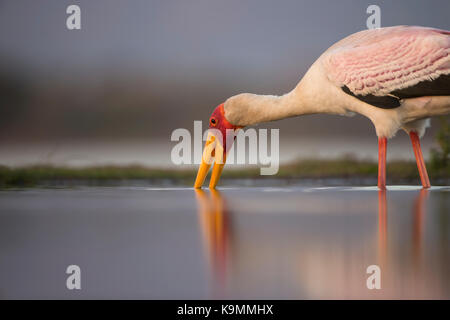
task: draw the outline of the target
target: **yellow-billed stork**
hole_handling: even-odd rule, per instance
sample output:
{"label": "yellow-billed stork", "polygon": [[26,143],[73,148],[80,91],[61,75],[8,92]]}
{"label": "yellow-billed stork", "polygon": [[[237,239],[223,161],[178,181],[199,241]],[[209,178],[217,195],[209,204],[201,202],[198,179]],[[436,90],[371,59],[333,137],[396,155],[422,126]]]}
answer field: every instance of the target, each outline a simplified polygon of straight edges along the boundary
{"label": "yellow-billed stork", "polygon": [[[211,158],[214,154],[216,160],[210,180],[210,188],[215,188],[221,175],[228,148],[224,139],[238,129],[259,123],[308,114],[316,114],[321,113],[343,115],[361,114],[369,118],[375,127],[379,142],[378,167],[378,187],[384,190],[386,186],[386,155],[387,139],[393,137],[398,130],[402,129],[410,135],[423,188],[429,188],[430,184],[423,158],[419,139],[424,133],[431,117],[450,113],[450,31],[416,26],[396,26],[377,29],[365,30],[351,35],[334,44],[317,59],[294,89],[288,93],[280,96],[243,93],[230,98],[216,108],[209,119],[209,129],[218,129],[222,134],[223,142],[213,132],[208,135],[203,159],[198,172],[194,187],[201,188],[209,169]],[[206,150],[216,149],[215,154]]]}

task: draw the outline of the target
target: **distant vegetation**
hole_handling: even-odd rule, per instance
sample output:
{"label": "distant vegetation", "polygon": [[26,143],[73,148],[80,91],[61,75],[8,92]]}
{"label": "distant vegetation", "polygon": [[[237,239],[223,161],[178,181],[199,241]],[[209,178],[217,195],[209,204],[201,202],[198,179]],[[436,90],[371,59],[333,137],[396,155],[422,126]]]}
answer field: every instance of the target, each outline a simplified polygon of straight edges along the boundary
{"label": "distant vegetation", "polygon": [[450,122],[448,117],[439,117],[440,124],[440,128],[436,136],[436,140],[438,144],[439,148],[432,149],[431,154],[431,165],[436,171],[441,170],[445,171],[449,169],[450,165]]}
{"label": "distant vegetation", "polygon": [[[145,183],[160,183],[164,181],[188,186],[192,185],[196,174],[196,169],[173,170],[169,169],[156,169],[139,166],[127,166],[123,167],[113,166],[107,166],[83,168],[56,167],[50,166],[35,166],[20,168],[11,168],[0,166],[0,188],[20,187],[82,185],[107,185],[114,183],[139,180]],[[244,178],[261,179],[273,178],[286,179],[348,179],[349,183],[353,183],[357,179],[369,179],[371,184],[377,178],[377,163],[369,161],[362,161],[350,158],[342,158],[333,160],[303,160],[287,165],[281,166],[278,174],[274,176],[260,176],[258,168],[234,169],[224,170],[223,179],[240,179]],[[415,161],[393,161],[388,164],[387,173],[389,183],[403,183],[420,184]],[[448,185],[450,181],[450,166],[442,167],[429,165],[429,175],[434,185],[444,184]]]}

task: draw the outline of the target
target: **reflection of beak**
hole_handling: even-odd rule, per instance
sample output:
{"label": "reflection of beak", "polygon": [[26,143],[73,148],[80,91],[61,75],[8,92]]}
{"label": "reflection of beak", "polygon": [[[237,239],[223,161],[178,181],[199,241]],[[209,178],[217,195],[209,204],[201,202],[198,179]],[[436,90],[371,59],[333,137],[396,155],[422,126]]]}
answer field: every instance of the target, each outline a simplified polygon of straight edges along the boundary
{"label": "reflection of beak", "polygon": [[226,161],[226,157],[223,146],[219,140],[209,131],[202,158],[202,161],[199,168],[194,186],[194,188],[201,188],[203,184],[212,162],[212,158],[214,157],[215,161],[212,171],[209,188],[214,190],[218,183],[224,166]]}
{"label": "reflection of beak", "polygon": [[218,291],[220,297],[227,284],[228,272],[228,265],[230,264],[231,236],[229,225],[229,213],[226,209],[225,201],[218,190],[211,189],[209,198],[206,192],[201,189],[195,189],[196,196],[199,210],[199,221],[202,233],[202,237],[205,250],[213,277],[214,291]]}

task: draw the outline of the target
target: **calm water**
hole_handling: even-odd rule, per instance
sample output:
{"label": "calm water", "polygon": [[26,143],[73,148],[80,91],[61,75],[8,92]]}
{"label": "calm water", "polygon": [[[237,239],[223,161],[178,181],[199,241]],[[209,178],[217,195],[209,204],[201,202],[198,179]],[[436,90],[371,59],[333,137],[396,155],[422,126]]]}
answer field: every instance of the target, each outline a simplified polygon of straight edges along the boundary
{"label": "calm water", "polygon": [[[413,187],[392,187],[384,193],[372,188],[333,187],[327,188],[292,187],[224,188],[220,192],[196,191],[186,188],[115,187],[109,188],[80,187],[71,189],[36,189],[0,192],[0,298],[61,298],[66,299],[89,298],[277,298],[298,299],[309,298],[450,298],[450,187],[435,187],[428,191]],[[81,290],[66,290],[66,267],[72,263],[81,267]],[[376,264],[381,268],[381,290],[368,290],[366,286],[366,267]]]}

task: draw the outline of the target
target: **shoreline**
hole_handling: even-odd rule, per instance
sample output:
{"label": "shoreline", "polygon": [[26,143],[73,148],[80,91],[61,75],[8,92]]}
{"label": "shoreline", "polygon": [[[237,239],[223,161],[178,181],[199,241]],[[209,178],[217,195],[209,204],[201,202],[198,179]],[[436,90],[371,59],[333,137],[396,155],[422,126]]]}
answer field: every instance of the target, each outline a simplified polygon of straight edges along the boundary
{"label": "shoreline", "polygon": [[[80,168],[44,165],[13,168],[0,165],[0,189],[30,187],[94,185],[176,185],[189,186],[193,185],[197,169],[170,169],[154,168],[137,165],[125,166],[96,166]],[[340,184],[351,185],[367,185],[376,184],[377,174],[377,162],[341,158],[343,159],[325,160],[313,159],[296,161],[285,165],[281,165],[278,174],[269,176],[261,176],[258,168],[254,167],[237,169],[233,168],[223,171],[222,181],[224,185],[246,180],[271,182],[275,180],[277,185],[305,182],[315,184],[320,181],[326,185],[334,184],[338,180]],[[416,163],[412,161],[392,161],[387,163],[387,179],[389,184],[420,184]],[[429,175],[433,185],[450,185],[450,167],[442,168],[435,168],[429,162],[427,166]]]}

